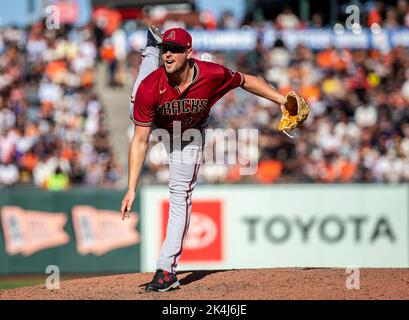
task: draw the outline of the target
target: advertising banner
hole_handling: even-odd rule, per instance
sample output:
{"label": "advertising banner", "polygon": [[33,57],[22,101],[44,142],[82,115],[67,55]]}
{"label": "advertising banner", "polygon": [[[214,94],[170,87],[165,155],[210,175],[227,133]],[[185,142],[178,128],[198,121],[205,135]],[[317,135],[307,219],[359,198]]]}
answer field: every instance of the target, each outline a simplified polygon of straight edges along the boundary
{"label": "advertising banner", "polygon": [[[272,267],[409,267],[408,190],[406,185],[306,185],[244,186],[232,185],[230,186],[198,186],[193,194],[193,204],[190,225],[179,265],[181,269],[265,268]],[[162,241],[165,237],[168,212],[168,189],[164,187],[145,187],[142,193],[142,270],[154,271]]]}
{"label": "advertising banner", "polygon": [[[239,51],[247,51],[255,49],[259,38],[266,48],[271,48],[277,39],[282,39],[286,47],[291,50],[295,49],[299,45],[303,45],[315,50],[321,50],[331,47],[339,48],[362,49],[376,48],[383,51],[387,51],[394,47],[400,46],[409,47],[409,30],[404,28],[389,30],[391,29],[382,29],[374,33],[370,29],[364,28],[358,33],[354,33],[350,30],[345,30],[340,34],[336,34],[333,29],[329,28],[293,30],[286,30],[280,31],[267,27],[262,31],[258,31],[249,27],[235,30],[190,30],[193,41],[193,49],[199,51],[214,51],[218,50]],[[128,34],[128,46],[134,50],[138,50],[145,47],[146,43],[146,31],[139,30]]]}
{"label": "advertising banner", "polygon": [[[32,188],[28,189],[18,189],[4,190],[0,193],[0,274],[37,273],[44,273],[47,266],[54,265],[58,267],[61,273],[111,273],[138,272],[140,268],[140,253],[139,214],[134,212],[129,219],[122,221],[119,209],[124,191],[82,188],[61,192],[50,192]],[[139,210],[139,196],[134,204],[135,212]]]}

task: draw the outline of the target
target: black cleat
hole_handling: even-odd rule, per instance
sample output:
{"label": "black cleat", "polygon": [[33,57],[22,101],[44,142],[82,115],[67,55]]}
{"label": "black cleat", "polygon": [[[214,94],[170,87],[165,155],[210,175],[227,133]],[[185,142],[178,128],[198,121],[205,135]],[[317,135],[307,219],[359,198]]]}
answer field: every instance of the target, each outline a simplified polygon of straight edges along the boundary
{"label": "black cleat", "polygon": [[162,34],[158,27],[153,26],[149,26],[148,28],[147,35],[147,42],[146,47],[151,46],[157,46],[157,44],[162,42]]}
{"label": "black cleat", "polygon": [[165,292],[170,290],[179,286],[180,284],[175,274],[159,269],[157,269],[152,281],[146,285],[145,290],[147,292],[155,291],[156,292]]}

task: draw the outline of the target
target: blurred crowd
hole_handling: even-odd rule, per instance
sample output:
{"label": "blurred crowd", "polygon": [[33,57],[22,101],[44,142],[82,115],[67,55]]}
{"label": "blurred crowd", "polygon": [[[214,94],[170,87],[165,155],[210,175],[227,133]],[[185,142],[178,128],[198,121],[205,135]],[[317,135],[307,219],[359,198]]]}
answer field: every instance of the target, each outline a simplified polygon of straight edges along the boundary
{"label": "blurred crowd", "polygon": [[[396,182],[409,181],[409,49],[398,47],[385,54],[375,50],[337,50],[332,48],[316,53],[300,45],[295,52],[288,52],[281,42],[277,41],[275,47],[269,51],[265,50],[260,52],[266,72],[255,69],[284,94],[290,90],[295,90],[305,97],[311,108],[311,115],[293,142],[285,136],[276,133],[277,120],[280,116],[278,108],[270,108],[268,103],[255,101],[249,105],[241,104],[251,118],[254,108],[259,111],[252,125],[261,129],[260,146],[261,150],[260,161],[261,170],[255,178],[262,181],[271,182],[277,179],[285,181],[320,182]],[[239,71],[247,64],[238,64]]]}
{"label": "blurred crowd", "polygon": [[[231,128],[236,130],[244,128],[255,128],[259,130],[258,145],[258,154],[250,153],[249,142],[236,139],[238,150],[236,165],[212,164],[201,167],[199,181],[206,183],[244,183],[305,182],[335,183],[340,182],[409,182],[409,48],[397,47],[386,53],[375,50],[353,50],[329,48],[316,53],[304,46],[298,46],[294,52],[288,50],[279,38],[272,49],[265,49],[260,42],[255,51],[232,55],[219,52],[213,55],[213,60],[245,73],[254,74],[264,78],[284,95],[292,89],[304,96],[311,108],[310,116],[293,140],[276,130],[281,116],[280,108],[269,101],[250,94],[241,89],[231,91],[212,108],[210,128]],[[167,166],[157,164],[167,155],[156,151],[147,161],[147,177],[150,182],[166,183],[168,178]],[[258,162],[257,174],[252,175],[240,175],[240,169],[249,166],[239,159],[251,159]],[[200,59],[201,53],[195,53]]]}
{"label": "blurred crowd", "polygon": [[[291,52],[279,38],[271,49],[265,48],[260,39],[255,50],[243,53],[223,52],[212,52],[213,61],[243,72],[260,76],[284,94],[293,89],[305,97],[311,108],[310,117],[293,140],[277,131],[281,112],[279,107],[264,99],[256,97],[240,89],[230,92],[214,106],[211,115],[210,128],[236,129],[237,164],[209,164],[201,168],[198,179],[203,183],[255,183],[300,182],[335,183],[356,182],[408,182],[409,176],[409,48],[398,47],[388,52],[367,49],[353,50],[330,48],[317,52],[301,45]],[[236,29],[246,25],[262,30],[267,23],[277,30],[286,29],[320,28],[325,26],[322,13],[312,13],[310,20],[304,21],[294,13],[290,6],[284,5],[281,13],[268,17],[257,9],[248,13],[241,21],[229,11],[224,12],[218,21],[211,12],[200,12],[200,20],[181,21],[162,14],[164,20],[163,29],[174,27],[213,29]],[[370,27],[376,24],[383,28],[390,29],[409,26],[409,6],[407,0],[397,0],[394,5],[388,5],[383,1],[369,1],[360,5],[360,24]],[[165,149],[152,148],[145,165],[145,180],[151,183],[168,183],[168,166],[159,163],[166,161]],[[248,141],[240,141],[237,131],[243,128],[255,128],[259,130],[257,154]],[[240,160],[249,159],[257,162],[257,173],[253,175],[242,175],[239,170],[250,165]],[[197,51],[194,56],[200,60],[203,54]],[[209,144],[206,148],[214,151],[214,144]],[[215,144],[224,142],[219,139]]]}
{"label": "blurred crowd", "polygon": [[26,29],[9,27],[0,30],[0,186],[10,186],[16,183],[34,185],[53,190],[60,190],[68,187],[72,184],[79,183],[91,186],[111,186],[115,184],[120,174],[120,169],[113,156],[103,106],[94,91],[95,64],[100,55],[98,44],[101,40],[96,28],[91,25],[80,29],[72,28],[63,28],[56,30],[45,29],[44,24],[39,22]]}
{"label": "blurred crowd", "polygon": [[[344,182],[409,182],[409,48],[397,47],[389,51],[336,49],[331,47],[321,51],[314,51],[302,45],[293,50],[287,49],[283,41],[279,38],[272,48],[265,48],[261,39],[255,49],[247,52],[212,52],[203,57],[203,52],[195,52],[195,58],[211,60],[242,72],[262,77],[283,94],[293,89],[305,97],[311,108],[310,116],[293,140],[277,131],[281,111],[277,105],[239,89],[230,92],[214,106],[210,116],[210,128],[234,129],[237,152],[235,163],[202,165],[198,182],[207,183]],[[52,190],[62,190],[76,183],[91,186],[120,186],[119,182],[126,174],[113,155],[105,110],[95,90],[96,65],[102,60],[108,68],[107,86],[127,86],[127,78],[135,79],[141,59],[140,51],[128,51],[126,36],[127,27],[120,29],[120,20],[115,12],[101,9],[97,14],[102,16],[82,28],[66,27],[56,30],[45,29],[43,23],[37,23],[25,29],[9,27],[0,30],[0,188],[20,184],[35,185]],[[257,27],[266,19],[257,10],[240,21],[232,13],[225,11],[217,21],[210,11],[200,12],[197,20],[185,21],[156,12],[162,29],[178,26],[190,28],[218,29],[235,29],[245,25]],[[409,27],[409,7],[406,0],[398,0],[395,6],[386,6],[381,0],[366,4],[362,16],[367,27],[376,23],[385,28]],[[167,183],[169,177],[165,149],[151,148],[143,170],[145,181],[151,183]],[[303,21],[286,5],[282,12],[273,17],[272,24],[276,29],[323,27],[323,19],[319,13],[313,14],[310,21]],[[243,140],[236,133],[242,128],[258,129],[258,141]],[[243,176],[240,171],[251,164],[257,164],[257,173]],[[136,28],[158,19],[137,21]],[[206,151],[216,147],[209,144]],[[110,18],[107,28],[107,11]]]}

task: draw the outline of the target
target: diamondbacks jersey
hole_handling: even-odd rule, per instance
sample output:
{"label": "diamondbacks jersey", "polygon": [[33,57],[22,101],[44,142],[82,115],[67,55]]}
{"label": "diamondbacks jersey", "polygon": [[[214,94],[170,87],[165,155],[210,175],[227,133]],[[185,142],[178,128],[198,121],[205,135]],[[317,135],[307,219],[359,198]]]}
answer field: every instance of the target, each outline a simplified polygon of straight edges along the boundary
{"label": "diamondbacks jersey", "polygon": [[135,124],[139,126],[149,126],[154,125],[159,128],[163,128],[172,132],[173,125],[173,121],[181,121],[182,132],[187,129],[192,128],[201,128],[206,125],[207,119],[212,106],[222,97],[231,90],[242,85],[244,79],[242,74],[215,63],[193,59],[194,75],[191,85],[184,92],[180,92],[179,88],[169,83],[164,67],[161,67],[149,74],[140,84],[136,92],[132,95],[131,100],[130,117]]}

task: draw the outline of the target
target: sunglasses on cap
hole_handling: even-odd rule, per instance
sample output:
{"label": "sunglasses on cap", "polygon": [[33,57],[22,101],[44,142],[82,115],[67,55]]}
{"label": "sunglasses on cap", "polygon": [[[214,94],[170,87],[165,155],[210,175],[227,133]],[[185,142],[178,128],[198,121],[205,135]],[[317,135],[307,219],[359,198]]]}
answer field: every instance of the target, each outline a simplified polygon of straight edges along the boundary
{"label": "sunglasses on cap", "polygon": [[186,52],[187,49],[185,47],[172,45],[158,45],[159,48],[162,54],[163,54],[169,51],[169,52],[174,53],[182,53]]}

